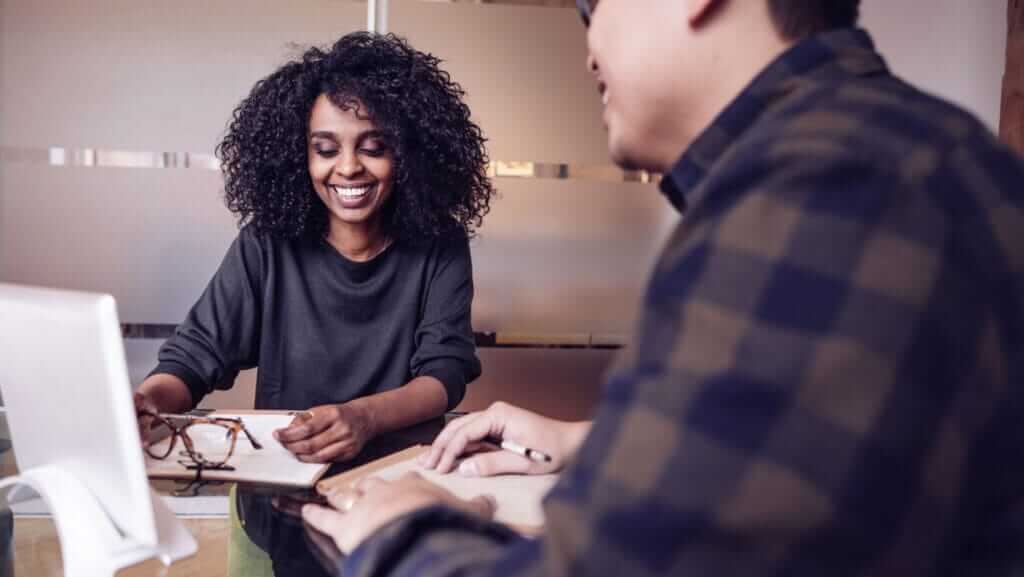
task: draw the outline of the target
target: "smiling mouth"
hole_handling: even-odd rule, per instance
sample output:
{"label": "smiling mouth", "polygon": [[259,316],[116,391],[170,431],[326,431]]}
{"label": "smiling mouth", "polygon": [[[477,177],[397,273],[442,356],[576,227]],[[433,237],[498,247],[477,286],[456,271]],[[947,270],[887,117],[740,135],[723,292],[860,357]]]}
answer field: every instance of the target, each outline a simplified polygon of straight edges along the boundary
{"label": "smiling mouth", "polygon": [[347,201],[358,201],[367,195],[376,185],[372,183],[359,186],[350,186],[328,185],[329,189],[342,200]]}

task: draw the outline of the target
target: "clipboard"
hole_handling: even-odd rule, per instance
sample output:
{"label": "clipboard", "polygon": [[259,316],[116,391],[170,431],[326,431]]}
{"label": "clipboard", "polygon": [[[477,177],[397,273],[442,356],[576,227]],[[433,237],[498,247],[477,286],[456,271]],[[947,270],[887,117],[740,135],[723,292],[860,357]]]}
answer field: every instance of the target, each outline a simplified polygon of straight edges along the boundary
{"label": "clipboard", "polygon": [[[288,425],[295,415],[288,411],[217,411],[207,415],[213,417],[241,418],[246,427],[263,446],[260,450],[254,449],[243,436],[239,436],[232,456],[228,463],[232,470],[206,469],[201,470],[201,481],[223,481],[302,488],[311,488],[327,471],[331,463],[305,463],[300,461],[271,435],[274,430]],[[195,468],[190,466],[189,459],[173,454],[164,459],[155,459],[146,454],[146,474],[152,479],[196,480],[197,474]],[[202,452],[202,440],[192,437],[197,449]],[[170,443],[170,437],[157,443]]]}

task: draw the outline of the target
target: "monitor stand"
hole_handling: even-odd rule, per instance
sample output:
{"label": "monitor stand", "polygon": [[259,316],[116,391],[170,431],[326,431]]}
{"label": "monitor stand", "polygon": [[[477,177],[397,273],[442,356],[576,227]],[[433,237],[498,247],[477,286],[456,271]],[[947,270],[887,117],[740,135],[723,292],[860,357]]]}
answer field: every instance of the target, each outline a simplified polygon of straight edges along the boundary
{"label": "monitor stand", "polygon": [[123,568],[157,556],[165,566],[196,553],[198,543],[158,495],[151,493],[152,506],[156,523],[158,543],[154,546],[143,544],[125,535],[118,529],[93,495],[75,476],[55,465],[47,465],[23,471],[17,476],[0,479],[0,496],[12,504],[40,496],[45,501],[53,516],[60,542],[65,577],[112,577]]}

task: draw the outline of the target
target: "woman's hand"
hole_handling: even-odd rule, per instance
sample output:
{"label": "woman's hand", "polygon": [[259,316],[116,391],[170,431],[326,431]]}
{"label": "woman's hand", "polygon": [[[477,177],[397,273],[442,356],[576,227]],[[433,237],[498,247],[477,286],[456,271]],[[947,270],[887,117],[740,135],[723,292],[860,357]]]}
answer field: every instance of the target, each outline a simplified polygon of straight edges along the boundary
{"label": "woman's hand", "polygon": [[143,393],[135,392],[133,395],[133,400],[137,417],[140,438],[144,447],[148,447],[154,440],[150,438],[153,424],[153,417],[148,414],[158,414],[160,412],[151,399]]}
{"label": "woman's hand", "polygon": [[323,463],[351,459],[359,453],[368,440],[374,436],[374,428],[368,411],[361,410],[355,403],[338,404],[317,406],[297,415],[289,426],[275,431],[274,436],[283,446],[294,454],[300,461],[312,463]]}
{"label": "woman's hand", "polygon": [[152,438],[152,430],[153,421],[152,417],[143,415],[142,412],[157,413],[184,413],[193,407],[191,393],[184,381],[174,375],[158,373],[150,376],[141,383],[133,396],[134,403],[139,426],[140,437],[144,447],[160,439]]}
{"label": "woman's hand", "polygon": [[[558,471],[576,451],[589,430],[590,422],[573,423],[551,419],[499,401],[482,412],[473,413],[451,421],[434,441],[429,452],[420,457],[420,465],[445,473],[452,470],[458,458],[467,453],[476,453],[458,464],[459,473],[466,476],[488,476],[506,473],[541,474]],[[510,451],[498,450],[492,446],[492,450],[480,453],[488,439],[514,441],[522,445],[549,454],[551,462],[539,463]]]}
{"label": "woman's hand", "polygon": [[425,507],[442,504],[490,519],[493,515],[496,506],[492,497],[482,495],[467,501],[456,497],[448,491],[425,480],[416,473],[409,473],[397,480],[389,482],[375,477],[365,478],[351,488],[340,489],[325,495],[330,507],[309,504],[302,508],[302,518],[318,530],[332,537],[340,550],[347,555],[375,531],[399,517]]}

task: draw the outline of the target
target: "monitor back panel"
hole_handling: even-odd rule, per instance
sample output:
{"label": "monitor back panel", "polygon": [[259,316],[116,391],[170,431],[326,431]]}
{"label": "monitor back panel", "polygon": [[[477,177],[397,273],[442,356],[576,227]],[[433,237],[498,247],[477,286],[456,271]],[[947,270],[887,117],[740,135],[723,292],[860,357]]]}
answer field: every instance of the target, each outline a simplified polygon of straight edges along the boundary
{"label": "monitor back panel", "polygon": [[60,466],[78,477],[97,498],[119,529],[144,544],[156,544],[156,533],[141,447],[131,396],[116,305],[112,296],[5,284],[0,284],[0,383],[19,470],[51,464]]}

